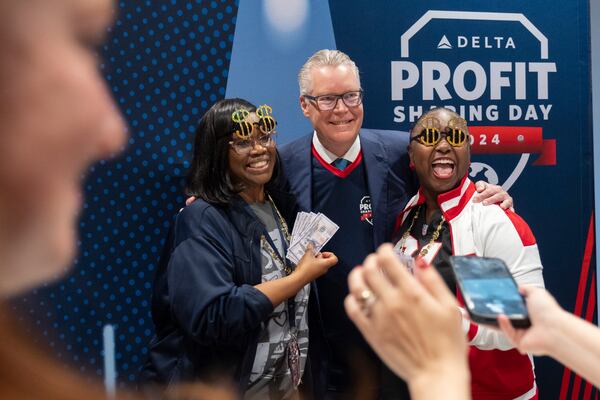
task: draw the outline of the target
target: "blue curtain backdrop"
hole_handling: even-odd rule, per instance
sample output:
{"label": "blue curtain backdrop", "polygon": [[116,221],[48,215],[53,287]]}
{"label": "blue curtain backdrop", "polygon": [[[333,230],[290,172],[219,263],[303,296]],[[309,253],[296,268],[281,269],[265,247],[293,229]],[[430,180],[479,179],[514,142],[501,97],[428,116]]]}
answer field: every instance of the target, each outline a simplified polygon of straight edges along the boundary
{"label": "blue curtain backdrop", "polygon": [[[245,97],[254,102],[270,104],[279,120],[280,144],[309,132],[310,126],[299,111],[296,72],[309,55],[321,48],[337,48],[349,54],[358,64],[365,93],[365,128],[406,131],[419,112],[433,106],[454,106],[476,127],[472,175],[506,186],[515,200],[516,208],[532,227],[540,248],[547,287],[567,309],[595,319],[595,252],[592,221],[593,201],[589,5],[587,0],[559,1],[476,0],[411,2],[406,0],[371,2],[357,0],[219,1],[120,1],[116,6],[117,20],[106,45],[100,50],[105,60],[101,68],[130,126],[129,146],[119,159],[101,163],[91,170],[85,185],[86,200],[80,224],[80,253],[68,277],[16,300],[14,306],[30,324],[30,333],[50,343],[59,358],[92,376],[102,376],[102,327],[108,323],[116,327],[116,355],[119,384],[134,384],[152,332],[150,301],[152,278],[166,231],[174,214],[183,204],[182,179],[190,163],[195,124],[211,104],[227,95]],[[552,360],[535,359],[541,398],[591,397],[596,391]]]}

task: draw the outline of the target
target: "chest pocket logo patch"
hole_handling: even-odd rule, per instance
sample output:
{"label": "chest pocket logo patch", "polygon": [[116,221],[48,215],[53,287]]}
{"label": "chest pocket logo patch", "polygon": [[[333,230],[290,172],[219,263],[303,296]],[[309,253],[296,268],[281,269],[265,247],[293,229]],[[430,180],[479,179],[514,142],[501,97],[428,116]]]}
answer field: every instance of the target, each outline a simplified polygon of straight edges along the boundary
{"label": "chest pocket logo patch", "polygon": [[360,219],[361,221],[365,221],[371,225],[373,225],[372,215],[372,209],[371,200],[370,196],[364,196],[361,200],[359,206],[360,215]]}

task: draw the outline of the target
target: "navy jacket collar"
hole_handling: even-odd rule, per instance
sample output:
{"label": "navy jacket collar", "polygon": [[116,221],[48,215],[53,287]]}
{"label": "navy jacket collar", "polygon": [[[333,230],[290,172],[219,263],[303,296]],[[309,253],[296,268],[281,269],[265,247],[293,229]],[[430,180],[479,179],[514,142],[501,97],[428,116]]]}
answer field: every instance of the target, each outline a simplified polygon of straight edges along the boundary
{"label": "navy jacket collar", "polygon": [[385,241],[386,237],[386,217],[385,213],[387,209],[387,175],[390,167],[386,158],[383,145],[375,136],[371,135],[366,131],[361,131],[361,147],[363,154],[363,160],[367,176],[367,181],[373,209],[373,223],[374,243],[381,243]]}
{"label": "navy jacket collar", "polygon": [[[360,134],[361,146],[373,211],[374,217],[373,221],[374,237],[374,243],[383,243],[386,239],[386,230],[387,190],[387,172],[390,168],[383,145],[376,135],[369,130],[361,129]],[[286,154],[287,160],[283,161],[287,169],[285,173],[287,178],[296,195],[296,199],[300,210],[309,211],[313,209],[312,198],[312,170],[311,166],[312,148],[312,133],[294,141],[294,149]]]}

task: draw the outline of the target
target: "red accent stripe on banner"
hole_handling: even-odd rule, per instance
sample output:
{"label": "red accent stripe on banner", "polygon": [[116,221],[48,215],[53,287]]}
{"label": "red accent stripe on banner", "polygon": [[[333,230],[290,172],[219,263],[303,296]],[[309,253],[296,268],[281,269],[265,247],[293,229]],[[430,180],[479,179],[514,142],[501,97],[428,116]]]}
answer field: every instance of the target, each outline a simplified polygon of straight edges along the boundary
{"label": "red accent stripe on banner", "polygon": [[[594,314],[596,307],[596,280],[595,271],[592,274],[592,280],[590,290],[588,298],[588,304],[586,312],[586,317],[585,317],[588,322],[592,322]],[[584,399],[588,399],[591,398],[591,391],[593,387],[589,382],[586,382],[584,393]]]}
{"label": "red accent stripe on banner", "polygon": [[588,382],[586,382],[586,384],[584,392],[584,399],[590,399],[591,397],[591,393],[593,386]]}
{"label": "red accent stripe on banner", "polygon": [[596,277],[595,272],[592,272],[592,280],[590,290],[590,294],[588,297],[588,302],[585,319],[589,322],[592,322],[595,309],[596,305]]}
{"label": "red accent stripe on banner", "polygon": [[590,264],[591,264],[591,258],[593,250],[594,240],[594,213],[592,212],[590,219],[587,238],[582,263],[581,273],[578,288],[575,308],[574,313],[577,316],[582,317],[582,310],[583,302],[585,294],[585,289],[588,277]]}
{"label": "red accent stripe on banner", "polygon": [[543,142],[540,156],[533,163],[534,166],[540,166],[555,165],[557,164],[556,157],[556,139],[544,139]]}
{"label": "red accent stripe on banner", "polygon": [[472,154],[499,154],[532,153],[538,153],[542,150],[543,142],[542,127],[520,126],[469,126],[469,132],[472,137]]}
{"label": "red accent stripe on banner", "polygon": [[575,377],[573,385],[573,389],[571,395],[571,399],[574,400],[578,400],[579,398],[579,394],[581,382],[581,378],[579,375],[575,374]]}
{"label": "red accent stripe on banner", "polygon": [[534,161],[533,165],[539,166],[556,165],[556,139],[543,139],[542,131],[542,127],[518,126],[470,126],[469,129],[472,145],[471,150],[471,154],[509,154],[530,153],[539,154],[538,159]]}
{"label": "red accent stripe on banner", "polygon": [[561,386],[561,389],[559,397],[560,400],[566,400],[566,393],[568,389],[568,386],[570,378],[571,370],[565,367],[564,369]]}
{"label": "red accent stripe on banner", "polygon": [[[592,212],[590,219],[586,243],[582,263],[580,278],[578,288],[574,313],[577,316],[581,317],[584,295],[585,297],[585,286],[586,286],[594,243],[594,213]],[[565,400],[569,384],[571,371],[565,367],[562,380],[560,395],[560,400]],[[580,378],[576,375],[574,386],[578,393],[579,391]],[[594,297],[596,295],[594,290],[590,297]]]}

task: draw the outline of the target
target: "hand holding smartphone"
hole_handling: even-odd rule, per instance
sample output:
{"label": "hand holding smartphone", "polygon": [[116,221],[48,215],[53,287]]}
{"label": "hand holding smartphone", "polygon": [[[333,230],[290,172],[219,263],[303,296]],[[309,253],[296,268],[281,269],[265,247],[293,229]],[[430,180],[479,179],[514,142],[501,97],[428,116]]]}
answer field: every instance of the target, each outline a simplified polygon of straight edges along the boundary
{"label": "hand holding smartphone", "polygon": [[514,327],[525,328],[531,326],[524,298],[519,292],[515,281],[503,260],[495,258],[490,258],[470,256],[451,256],[450,262],[459,288],[470,316],[474,322],[490,325],[498,326],[497,316],[503,314],[507,316]]}

